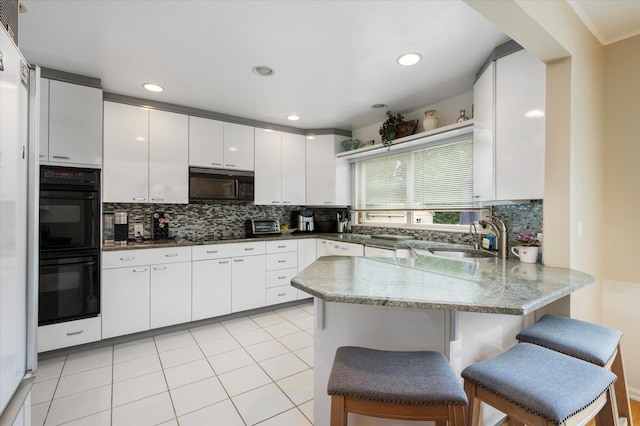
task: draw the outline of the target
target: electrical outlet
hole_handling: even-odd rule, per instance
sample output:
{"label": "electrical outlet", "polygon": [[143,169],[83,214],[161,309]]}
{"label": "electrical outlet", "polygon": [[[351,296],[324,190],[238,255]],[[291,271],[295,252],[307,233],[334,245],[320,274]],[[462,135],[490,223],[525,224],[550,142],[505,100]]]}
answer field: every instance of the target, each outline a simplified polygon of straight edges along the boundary
{"label": "electrical outlet", "polygon": [[142,224],[134,224],[134,233],[136,237],[141,236],[144,234],[144,228]]}

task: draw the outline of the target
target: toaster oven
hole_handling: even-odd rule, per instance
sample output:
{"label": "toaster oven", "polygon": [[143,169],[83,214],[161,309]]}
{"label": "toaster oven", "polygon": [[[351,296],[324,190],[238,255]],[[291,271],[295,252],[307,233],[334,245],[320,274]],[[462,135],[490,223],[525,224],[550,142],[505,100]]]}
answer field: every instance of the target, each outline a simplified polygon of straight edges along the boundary
{"label": "toaster oven", "polygon": [[252,219],[247,222],[248,227],[248,231],[251,235],[255,236],[281,234],[280,223],[278,219]]}

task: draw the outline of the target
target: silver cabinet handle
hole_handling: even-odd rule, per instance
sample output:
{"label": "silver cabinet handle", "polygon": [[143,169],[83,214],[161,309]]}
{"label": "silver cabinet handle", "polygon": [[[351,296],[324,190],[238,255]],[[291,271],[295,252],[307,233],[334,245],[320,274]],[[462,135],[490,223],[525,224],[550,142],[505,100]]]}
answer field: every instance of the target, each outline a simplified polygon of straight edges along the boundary
{"label": "silver cabinet handle", "polygon": [[255,249],[252,247],[248,248],[244,248],[245,251],[251,251]]}
{"label": "silver cabinet handle", "polygon": [[242,262],[245,260],[243,259],[234,259],[234,262]]}
{"label": "silver cabinet handle", "polygon": [[221,163],[211,163],[211,165],[216,166],[220,166],[223,164]]}
{"label": "silver cabinet handle", "polygon": [[164,201],[164,198],[151,198],[152,201]]}
{"label": "silver cabinet handle", "polygon": [[281,249],[282,248],[286,248],[286,245],[280,245],[282,246],[277,246],[277,248]]}
{"label": "silver cabinet handle", "polygon": [[174,253],[170,254],[165,254],[165,257],[177,257],[178,255],[177,253]]}
{"label": "silver cabinet handle", "polygon": [[218,250],[209,250],[205,252],[208,254],[213,254],[218,253]]}
{"label": "silver cabinet handle", "polygon": [[135,197],[131,199],[134,201],[144,201],[147,199],[144,197]]}
{"label": "silver cabinet handle", "polygon": [[278,260],[278,263],[286,263],[286,260]]}
{"label": "silver cabinet handle", "polygon": [[154,270],[159,271],[165,270],[168,268],[165,266],[161,266],[163,267],[154,267]]}
{"label": "silver cabinet handle", "polygon": [[59,156],[53,155],[52,158],[58,159],[69,160],[71,159],[71,157],[65,156]]}
{"label": "silver cabinet handle", "polygon": [[84,331],[85,330],[81,330],[77,331],[71,332],[66,333],[67,336],[70,336],[82,334]]}
{"label": "silver cabinet handle", "polygon": [[238,167],[234,164],[225,164],[226,167]]}
{"label": "silver cabinet handle", "polygon": [[133,256],[129,257],[121,257],[120,260],[123,261],[130,261],[135,259],[135,257]]}
{"label": "silver cabinet handle", "polygon": [[219,264],[228,264],[229,263],[228,259],[227,261],[219,261]]}
{"label": "silver cabinet handle", "polygon": [[331,201],[325,201],[324,204],[332,204]]}
{"label": "silver cabinet handle", "polygon": [[44,158],[47,157],[43,154],[40,154],[39,156],[40,158]]}
{"label": "silver cabinet handle", "polygon": [[134,269],[133,272],[135,273],[146,272],[147,270],[147,268],[142,268],[144,269]]}
{"label": "silver cabinet handle", "polygon": [[291,201],[283,201],[283,204],[291,204]]}
{"label": "silver cabinet handle", "polygon": [[285,293],[279,293],[276,295],[280,296],[284,296],[287,294]]}
{"label": "silver cabinet handle", "polygon": [[278,204],[281,202],[277,201],[272,201],[272,204]]}
{"label": "silver cabinet handle", "polygon": [[286,279],[286,276],[280,276],[278,277],[277,278],[277,279],[282,280],[282,279]]}

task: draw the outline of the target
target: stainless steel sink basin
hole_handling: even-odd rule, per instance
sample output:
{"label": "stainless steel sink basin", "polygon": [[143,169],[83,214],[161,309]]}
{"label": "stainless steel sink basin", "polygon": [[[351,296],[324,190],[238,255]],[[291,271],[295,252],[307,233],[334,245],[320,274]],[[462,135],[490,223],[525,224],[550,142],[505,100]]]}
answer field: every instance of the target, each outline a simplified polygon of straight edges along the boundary
{"label": "stainless steel sink basin", "polygon": [[413,249],[416,254],[429,256],[430,255],[449,258],[459,259],[482,258],[487,258],[496,257],[496,254],[486,251],[482,250],[468,249],[460,248],[462,249],[450,248],[430,248],[426,250],[421,250]]}

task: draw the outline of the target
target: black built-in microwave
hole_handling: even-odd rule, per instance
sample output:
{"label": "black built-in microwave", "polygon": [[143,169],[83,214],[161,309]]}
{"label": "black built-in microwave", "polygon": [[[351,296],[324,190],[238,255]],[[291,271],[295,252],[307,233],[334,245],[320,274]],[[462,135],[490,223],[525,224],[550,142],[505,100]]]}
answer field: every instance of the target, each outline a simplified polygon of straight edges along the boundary
{"label": "black built-in microwave", "polygon": [[189,181],[189,201],[242,201],[247,202],[254,201],[254,173],[249,171],[241,171],[203,168],[191,167]]}

